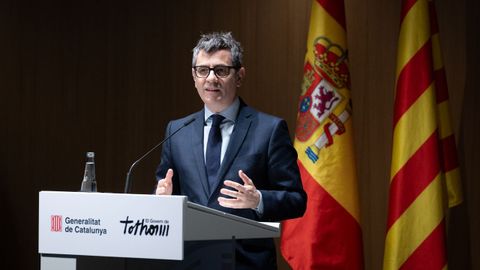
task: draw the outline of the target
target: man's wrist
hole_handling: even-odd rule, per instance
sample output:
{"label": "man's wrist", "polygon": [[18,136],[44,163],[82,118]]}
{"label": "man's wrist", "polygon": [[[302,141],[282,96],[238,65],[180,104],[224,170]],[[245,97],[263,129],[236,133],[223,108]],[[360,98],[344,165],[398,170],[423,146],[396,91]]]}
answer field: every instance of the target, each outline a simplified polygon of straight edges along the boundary
{"label": "man's wrist", "polygon": [[258,189],[257,191],[259,195],[259,202],[257,206],[258,207],[253,208],[257,213],[261,215],[262,214],[263,214],[264,207],[263,202],[263,198],[262,194]]}

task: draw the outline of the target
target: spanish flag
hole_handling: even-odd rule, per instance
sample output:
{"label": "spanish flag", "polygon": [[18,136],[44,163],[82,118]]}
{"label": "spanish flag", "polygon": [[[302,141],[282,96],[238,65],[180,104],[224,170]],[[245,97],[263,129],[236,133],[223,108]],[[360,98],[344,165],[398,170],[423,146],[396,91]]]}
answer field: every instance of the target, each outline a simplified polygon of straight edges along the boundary
{"label": "spanish flag", "polygon": [[384,269],[447,269],[445,218],[445,209],[447,205],[454,206],[462,202],[461,188],[454,136],[450,122],[447,87],[440,49],[437,22],[433,2],[426,0],[404,0],[402,5],[398,52],[397,58],[396,88],[393,127],[393,143],[388,215],[384,257]]}
{"label": "spanish flag", "polygon": [[304,74],[299,103],[294,145],[299,155],[298,159],[303,185],[308,195],[307,210],[303,217],[286,221],[282,224],[281,247],[282,255],[293,269],[363,269],[363,253],[359,209],[352,125],[352,110],[350,96],[350,79],[348,65],[344,3],[343,0],[313,0],[312,5],[310,23],[304,67]]}

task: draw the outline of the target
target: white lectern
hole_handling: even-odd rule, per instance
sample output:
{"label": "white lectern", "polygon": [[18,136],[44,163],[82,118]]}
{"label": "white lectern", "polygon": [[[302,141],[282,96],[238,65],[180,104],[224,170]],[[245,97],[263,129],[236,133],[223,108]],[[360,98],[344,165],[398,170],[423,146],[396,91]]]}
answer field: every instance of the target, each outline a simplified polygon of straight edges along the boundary
{"label": "white lectern", "polygon": [[218,263],[223,269],[227,264],[224,260],[228,260],[234,269],[234,239],[261,238],[269,238],[280,237],[279,223],[262,223],[232,215],[189,202],[185,196],[162,196],[130,194],[41,191],[39,195],[39,250],[42,270],[65,269],[151,269],[148,267],[160,267],[172,269],[188,269],[193,264],[203,262],[210,268]]}

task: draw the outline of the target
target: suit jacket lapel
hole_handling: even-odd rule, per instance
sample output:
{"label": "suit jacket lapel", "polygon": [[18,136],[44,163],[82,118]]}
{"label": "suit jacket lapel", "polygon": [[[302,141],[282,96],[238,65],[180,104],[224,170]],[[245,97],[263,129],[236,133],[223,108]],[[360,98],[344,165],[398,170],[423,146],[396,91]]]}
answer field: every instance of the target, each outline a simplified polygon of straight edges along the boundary
{"label": "suit jacket lapel", "polygon": [[199,181],[204,192],[206,200],[208,198],[210,193],[209,191],[208,182],[205,165],[204,158],[203,144],[204,128],[204,111],[202,110],[195,115],[196,120],[193,124],[193,130],[191,139],[192,143],[192,150],[194,157],[195,161],[195,165],[200,175],[200,179],[189,179],[189,181]]}
{"label": "suit jacket lapel", "polygon": [[[218,176],[218,185],[222,185],[225,176],[227,172],[230,168],[234,159],[237,155],[239,150],[245,139],[249,129],[252,121],[251,117],[252,111],[242,102],[240,106],[239,112],[235,126],[231,136],[230,141],[219,171]],[[218,187],[210,192],[210,196],[219,188]]]}

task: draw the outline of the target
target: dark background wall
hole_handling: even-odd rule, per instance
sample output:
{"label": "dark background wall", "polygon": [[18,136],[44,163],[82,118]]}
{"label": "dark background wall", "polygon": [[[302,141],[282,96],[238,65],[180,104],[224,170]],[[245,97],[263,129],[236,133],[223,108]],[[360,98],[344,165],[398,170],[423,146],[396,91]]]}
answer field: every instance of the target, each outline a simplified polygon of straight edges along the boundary
{"label": "dark background wall", "polygon": [[[56,0],[35,1],[21,0],[1,0],[0,5],[0,147],[1,263],[12,269],[36,269],[39,265],[37,250],[38,194],[39,190],[56,190],[75,191],[80,188],[86,151],[96,151],[98,187],[101,192],[122,192],[126,170],[133,161],[162,138],[167,121],[200,109],[202,105],[194,89],[190,71],[191,50],[200,34],[212,31],[232,31],[244,46],[247,79],[239,94],[250,104],[258,109],[286,118],[293,136],[309,22],[310,0],[178,1],[138,0],[134,1]],[[399,25],[400,1],[365,0],[345,0],[354,110],[355,143],[359,176],[366,269],[382,269],[391,153],[392,120],[396,49]],[[476,79],[479,75],[479,4],[474,0],[446,1],[437,1],[441,38],[449,86],[453,125],[457,137],[466,201],[450,215],[450,269],[480,269],[480,258],[469,254],[480,254],[479,215],[479,179],[477,171],[480,155],[480,117],[476,108],[480,102]],[[154,182],[154,168],[160,157],[157,153],[138,166],[134,173],[134,193],[151,193]]]}

